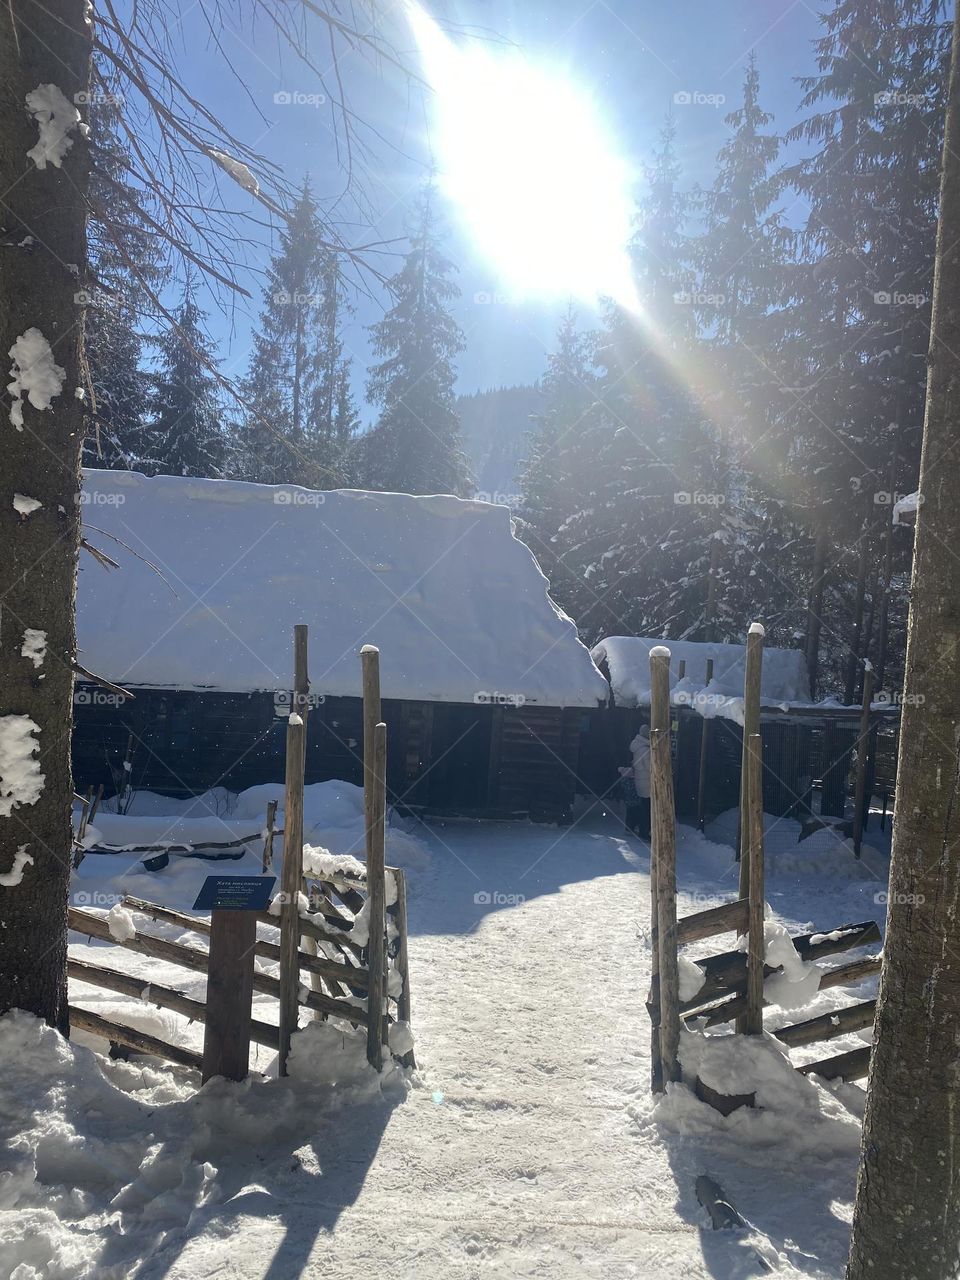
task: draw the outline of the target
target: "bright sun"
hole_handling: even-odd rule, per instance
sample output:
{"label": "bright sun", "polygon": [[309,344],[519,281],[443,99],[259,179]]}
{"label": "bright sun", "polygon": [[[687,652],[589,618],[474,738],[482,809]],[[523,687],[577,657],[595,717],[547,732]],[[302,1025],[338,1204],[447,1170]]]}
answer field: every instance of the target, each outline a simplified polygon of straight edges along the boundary
{"label": "bright sun", "polygon": [[459,210],[480,250],[498,272],[506,290],[518,298],[577,296],[590,302],[605,294],[630,307],[636,304],[626,247],[631,230],[630,176],[626,164],[616,152],[599,113],[587,94],[563,73],[530,64],[517,52],[474,46],[466,50],[455,45],[419,7],[408,8],[428,79],[435,93],[438,182]]}

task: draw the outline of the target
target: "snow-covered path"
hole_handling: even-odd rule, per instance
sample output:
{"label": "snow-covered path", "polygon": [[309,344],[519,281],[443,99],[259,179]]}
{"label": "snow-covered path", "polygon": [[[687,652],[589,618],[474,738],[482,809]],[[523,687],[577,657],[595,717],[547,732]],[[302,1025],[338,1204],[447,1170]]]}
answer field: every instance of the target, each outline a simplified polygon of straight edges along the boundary
{"label": "snow-covered path", "polygon": [[[743,1235],[705,1231],[693,1185],[699,1172],[719,1176],[775,1243],[774,1265],[786,1275],[840,1275],[845,1249],[848,1205],[854,1172],[855,1138],[835,1151],[815,1127],[807,1168],[794,1168],[796,1133],[757,1132],[740,1151],[736,1121],[690,1125],[694,1137],[673,1136],[654,1120],[649,1090],[649,1032],[643,1005],[648,977],[648,851],[605,818],[596,828],[567,831],[493,824],[436,827],[431,870],[417,876],[411,919],[411,966],[420,1084],[396,1107],[370,1105],[324,1119],[315,1137],[305,1121],[303,1147],[270,1160],[262,1175],[224,1202],[197,1210],[185,1231],[182,1249],[169,1246],[135,1273],[144,1280],[228,1277],[274,1280],[303,1274],[349,1280],[372,1274],[450,1280],[487,1276],[556,1278],[731,1277],[760,1274],[755,1252]],[[683,1108],[673,1127],[685,1128]]]}

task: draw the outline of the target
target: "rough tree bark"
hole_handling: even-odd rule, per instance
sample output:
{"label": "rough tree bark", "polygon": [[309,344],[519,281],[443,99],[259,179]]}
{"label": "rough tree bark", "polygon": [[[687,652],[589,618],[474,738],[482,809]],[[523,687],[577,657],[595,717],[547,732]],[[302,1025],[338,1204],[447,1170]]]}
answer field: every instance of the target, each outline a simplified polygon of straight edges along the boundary
{"label": "rough tree bark", "polygon": [[[58,168],[48,154],[28,157],[42,136],[37,119],[27,110],[27,95],[41,86],[55,86],[63,96],[59,127],[72,125],[69,107],[88,89],[91,39],[82,0],[11,0],[0,7],[0,242],[0,368],[4,388],[16,370],[11,350],[21,336],[35,329],[48,342],[53,362],[63,371],[62,388],[45,410],[7,393],[0,404],[0,714],[0,1012],[12,1007],[27,1008],[66,1032],[66,912],[71,846],[70,806],[72,793],[70,764],[82,404],[74,390],[83,383],[80,372],[83,307],[77,299],[85,257],[86,144],[79,128],[69,128],[72,144]],[[25,741],[43,776],[41,791],[23,783],[15,757]],[[45,634],[46,651],[40,662],[22,654],[27,629]],[[22,374],[27,381],[37,372],[35,360]],[[22,413],[22,430],[14,424],[18,408]],[[17,502],[16,494],[41,504]],[[20,354],[37,349],[28,341]]]}
{"label": "rough tree bark", "polygon": [[925,424],[911,601],[887,933],[866,1108],[848,1280],[944,1280],[957,1275],[960,1256],[960,832],[960,504],[954,450],[960,435],[960,144],[960,14],[955,19],[943,165]]}

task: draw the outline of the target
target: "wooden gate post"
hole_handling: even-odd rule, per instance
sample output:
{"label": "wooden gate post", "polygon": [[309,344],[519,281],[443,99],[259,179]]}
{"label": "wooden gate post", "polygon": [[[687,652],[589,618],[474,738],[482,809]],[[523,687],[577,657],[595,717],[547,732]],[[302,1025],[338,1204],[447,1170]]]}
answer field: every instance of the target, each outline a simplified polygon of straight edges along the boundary
{"label": "wooden gate post", "polygon": [[252,1014],[252,1000],[257,920],[255,911],[214,909],[211,914],[211,926],[207,972],[206,1009],[202,1066],[202,1082],[218,1075],[238,1082],[248,1075]]}
{"label": "wooden gate post", "polygon": [[750,736],[760,732],[760,705],[763,651],[765,632],[762,623],[754,622],[749,627],[746,648],[744,687],[744,718],[742,744],[740,802],[737,844],[737,858],[740,862],[740,876],[739,897],[748,898],[749,860],[741,857],[746,840],[746,824],[749,805],[748,795],[749,779],[748,755],[749,751],[748,741]]}
{"label": "wooden gate post", "polygon": [[737,1022],[737,1030],[747,1034],[761,1034],[763,1029],[763,997],[765,950],[764,911],[765,907],[763,803],[762,798],[762,739],[759,733],[750,735],[748,742],[749,796],[749,811],[745,821],[748,851],[749,879],[746,1013]]}
{"label": "wooden gate post", "polygon": [[299,898],[302,885],[304,801],[304,780],[306,733],[304,714],[306,710],[306,690],[307,628],[299,624],[295,629],[294,652],[295,676],[295,702],[288,721],[286,745],[285,799],[280,944],[279,1075],[287,1075],[287,1062],[292,1034],[298,1027],[299,997],[299,964],[298,957],[300,937]]}
{"label": "wooden gate post", "polygon": [[651,756],[652,832],[656,863],[659,1008],[659,1034],[662,1083],[680,1080],[679,1045],[680,1026],[677,917],[676,908],[676,851],[674,794],[669,730],[656,729],[651,732]]}
{"label": "wooden gate post", "polygon": [[[654,1093],[662,1092],[664,1079],[661,1051],[660,1027],[662,1016],[660,981],[659,913],[657,828],[654,815],[655,801],[652,784],[652,749],[651,745],[651,828],[650,849],[651,937],[651,985],[648,1005],[651,1021],[651,1088]],[[651,744],[654,732],[666,730],[669,743],[670,695],[670,650],[665,646],[655,646],[650,651],[651,725]]]}
{"label": "wooden gate post", "polygon": [[385,876],[384,853],[386,796],[386,725],[381,720],[375,727],[371,777],[364,779],[371,793],[370,822],[367,832],[367,882],[369,917],[367,960],[369,977],[368,1004],[367,1059],[376,1070],[381,1071],[383,1062],[384,1026],[383,1004],[386,991],[385,909]]}
{"label": "wooden gate post", "polygon": [[857,754],[854,801],[853,832],[854,853],[858,859],[861,855],[865,810],[869,799],[866,795],[867,764],[871,741],[871,717],[870,712],[876,677],[873,668],[868,663],[864,672],[863,693],[856,750]]}
{"label": "wooden gate post", "polygon": [[[703,831],[705,826],[706,794],[706,774],[708,755],[709,734],[712,718],[701,715],[701,726],[698,779],[697,802],[697,825],[699,830]],[[710,684],[713,678],[714,660],[710,657],[706,662],[706,687]]]}
{"label": "wooden gate post", "polygon": [[[411,997],[409,980],[408,931],[407,899],[405,875],[402,869],[396,868],[391,871],[395,879],[397,895],[396,926],[399,934],[396,964],[403,986],[397,1001],[397,1015],[399,1019],[409,1023],[411,1019]],[[412,1048],[402,1058],[403,1066],[416,1067],[414,1052]]]}

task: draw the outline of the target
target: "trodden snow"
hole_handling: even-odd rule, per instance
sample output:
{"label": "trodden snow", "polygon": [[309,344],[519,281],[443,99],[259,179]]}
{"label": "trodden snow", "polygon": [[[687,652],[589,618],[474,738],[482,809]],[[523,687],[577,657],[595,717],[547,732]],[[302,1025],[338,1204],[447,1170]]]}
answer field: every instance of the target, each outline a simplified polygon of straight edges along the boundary
{"label": "trodden snow", "polygon": [[[68,1044],[23,1013],[0,1020],[0,1113],[18,1128],[1,1184],[0,1255],[16,1279],[280,1280],[301,1275],[356,1280],[376,1275],[423,1280],[474,1280],[485,1275],[556,1280],[753,1276],[766,1264],[778,1274],[822,1278],[842,1275],[855,1180],[863,1091],[856,1085],[824,1086],[798,1074],[769,1037],[751,1046],[684,1036],[683,1063],[717,1082],[749,1079],[765,1109],[722,1118],[679,1085],[657,1104],[649,1093],[649,854],[611,818],[593,812],[568,829],[509,823],[391,824],[386,857],[408,866],[415,1073],[392,1068],[379,1080],[363,1060],[363,1036],[317,1023],[297,1038],[292,1078],[198,1085],[192,1072],[138,1058],[126,1063],[91,1053],[83,1033]],[[820,870],[770,869],[768,891],[775,918],[795,932],[870,917],[882,883],[838,841],[830,895],[823,894]],[[113,846],[191,827],[258,830],[251,817],[278,788],[259,788],[238,798],[216,792],[196,803],[136,795],[132,817],[102,812],[97,821]],[[75,881],[73,900],[105,908],[123,891],[184,907],[214,864],[176,857],[165,872],[148,873],[131,854],[87,854]],[[680,827],[680,914],[737,894],[732,849]],[[333,782],[308,791],[307,838],[337,858],[357,854],[362,825],[359,789]],[[203,1031],[149,1004],[73,982],[72,1000],[198,1049]],[[75,935],[71,952],[202,996],[202,978],[105,944],[89,946]],[[694,1194],[701,1174],[716,1178],[753,1226],[746,1232],[712,1232]],[[822,991],[808,1009],[821,1014],[871,994],[868,987]],[[258,869],[259,843],[229,871]],[[259,1048],[253,1065],[270,1075],[273,1055]],[[783,933],[772,929],[770,947],[789,960]],[[797,1019],[771,1008],[767,1028]],[[864,1042],[854,1035],[834,1042],[837,1052]],[[181,936],[138,915],[138,925]],[[258,996],[254,1014],[266,1018],[267,998]]]}

